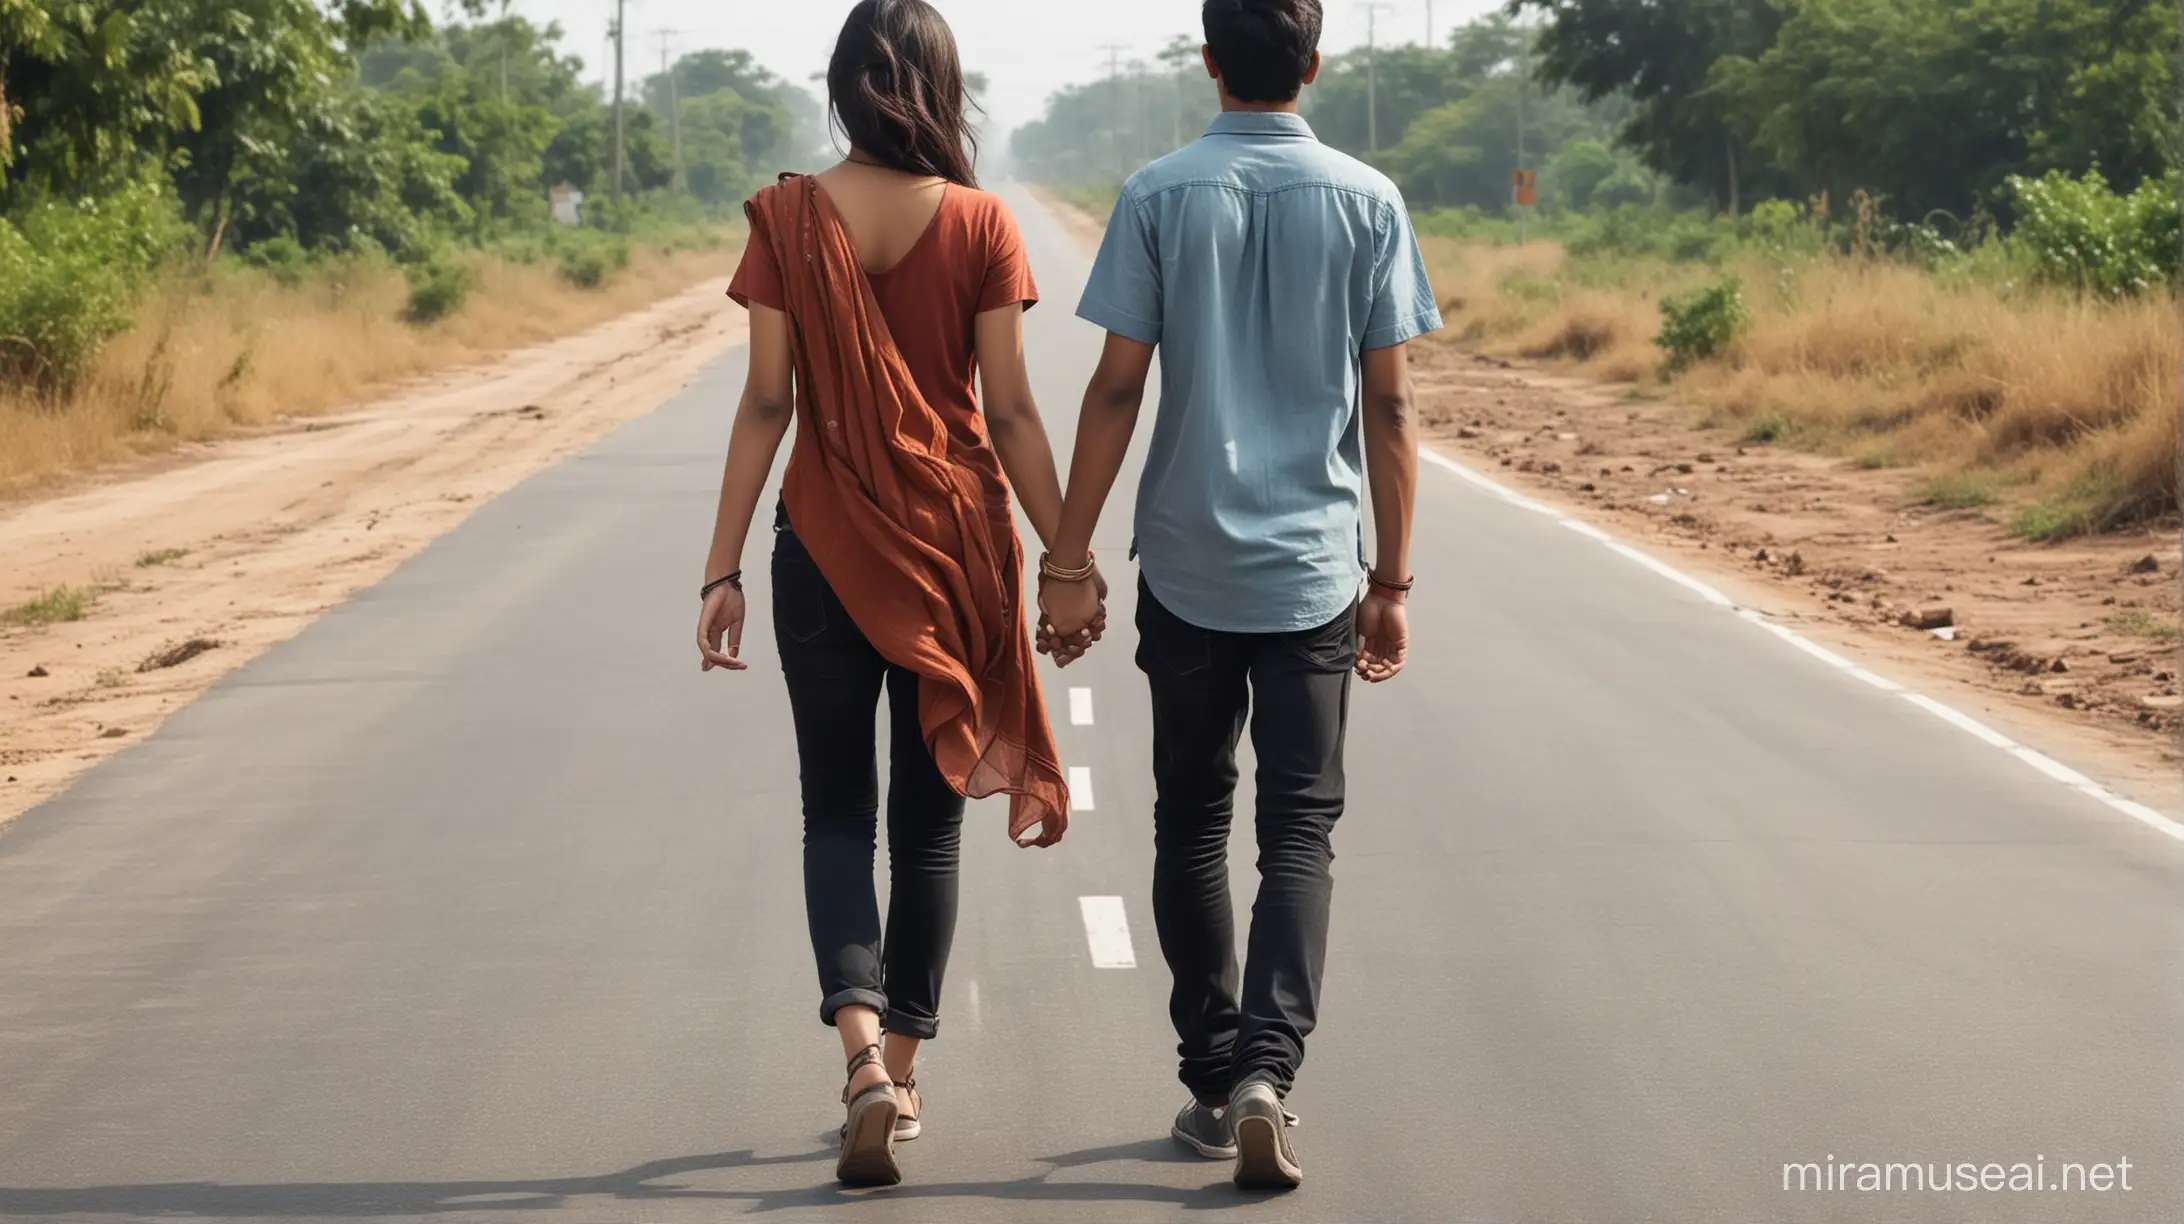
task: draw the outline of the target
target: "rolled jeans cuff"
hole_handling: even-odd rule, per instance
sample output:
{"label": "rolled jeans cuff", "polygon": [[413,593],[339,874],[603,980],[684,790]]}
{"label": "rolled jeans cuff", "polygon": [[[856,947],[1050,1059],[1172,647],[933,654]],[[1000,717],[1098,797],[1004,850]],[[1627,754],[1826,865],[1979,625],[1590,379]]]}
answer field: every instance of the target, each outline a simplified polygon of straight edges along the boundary
{"label": "rolled jeans cuff", "polygon": [[866,1006],[885,1017],[888,1007],[886,996],[878,991],[852,987],[829,996],[821,1003],[820,1016],[823,1024],[832,1027],[836,1025],[836,1015],[841,1008],[848,1006]]}
{"label": "rolled jeans cuff", "polygon": [[883,1013],[882,1027],[885,1032],[902,1037],[921,1041],[934,1039],[937,1035],[937,1018],[913,1015],[899,1009]]}

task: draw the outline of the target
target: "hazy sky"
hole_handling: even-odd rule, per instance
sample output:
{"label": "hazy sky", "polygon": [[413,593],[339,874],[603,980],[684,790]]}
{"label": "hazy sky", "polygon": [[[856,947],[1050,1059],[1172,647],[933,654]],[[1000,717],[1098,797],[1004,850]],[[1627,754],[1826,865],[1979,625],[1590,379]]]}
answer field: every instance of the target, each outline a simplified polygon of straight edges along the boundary
{"label": "hazy sky", "polygon": [[[1175,35],[1198,33],[1198,0],[933,0],[955,28],[968,68],[988,74],[994,86],[988,104],[997,125],[1010,126],[1038,117],[1046,97],[1057,85],[1094,79],[1108,70],[1107,43],[1125,44],[1124,58],[1149,57]],[[661,28],[685,30],[674,42],[682,50],[711,46],[747,48],[776,73],[799,82],[822,70],[841,21],[856,0],[630,0],[631,75],[658,70]],[[595,73],[606,62],[606,33],[615,0],[515,0],[515,9],[537,21],[557,21],[565,28],[567,50],[582,56]],[[1426,30],[1428,0],[1386,0],[1378,22],[1382,42],[1422,41]],[[1364,4],[1327,0],[1326,51],[1362,45],[1367,37]],[[1431,7],[1437,32],[1498,7],[1498,0],[1435,0]]]}

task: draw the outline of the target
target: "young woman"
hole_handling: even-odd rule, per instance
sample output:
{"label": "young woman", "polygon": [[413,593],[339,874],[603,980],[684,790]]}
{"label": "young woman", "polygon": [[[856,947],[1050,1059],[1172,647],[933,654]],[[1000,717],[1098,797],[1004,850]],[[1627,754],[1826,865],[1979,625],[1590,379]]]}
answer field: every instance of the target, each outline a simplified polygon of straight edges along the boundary
{"label": "young woman", "polygon": [[[750,369],[731,439],[697,631],[704,669],[746,670],[740,560],[762,490],[793,415],[799,424],[775,517],[772,587],[775,635],[790,697],[801,764],[806,910],[821,983],[821,1021],[837,1028],[849,1063],[838,1177],[860,1186],[899,1182],[894,1144],[922,1133],[914,1072],[920,1042],[935,1037],[942,982],[957,917],[959,834],[965,796],[1011,795],[1010,836],[1025,845],[1052,846],[1065,834],[1069,807],[1025,622],[1022,554],[1011,516],[1010,487],[1043,541],[1057,529],[1062,500],[1054,460],[1029,384],[1022,349],[1022,313],[1038,300],[1017,227],[1002,202],[976,188],[963,78],[951,30],[925,0],[863,0],[847,18],[827,73],[831,108],[851,147],[844,162],[813,177],[787,176],[749,201],[750,244],[729,293],[751,311]],[[873,886],[877,809],[874,714],[884,687],[890,712],[889,851],[892,882],[884,938]]]}

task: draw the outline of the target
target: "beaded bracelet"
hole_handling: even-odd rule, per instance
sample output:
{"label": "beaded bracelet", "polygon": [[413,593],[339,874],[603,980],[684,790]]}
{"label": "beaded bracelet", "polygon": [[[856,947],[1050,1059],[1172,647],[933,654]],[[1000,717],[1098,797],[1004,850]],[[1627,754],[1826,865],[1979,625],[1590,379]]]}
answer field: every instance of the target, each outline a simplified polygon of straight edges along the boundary
{"label": "beaded bracelet", "polygon": [[700,596],[701,601],[709,599],[712,594],[723,586],[732,587],[740,592],[742,588],[742,571],[739,569],[729,574],[706,584],[701,588]]}

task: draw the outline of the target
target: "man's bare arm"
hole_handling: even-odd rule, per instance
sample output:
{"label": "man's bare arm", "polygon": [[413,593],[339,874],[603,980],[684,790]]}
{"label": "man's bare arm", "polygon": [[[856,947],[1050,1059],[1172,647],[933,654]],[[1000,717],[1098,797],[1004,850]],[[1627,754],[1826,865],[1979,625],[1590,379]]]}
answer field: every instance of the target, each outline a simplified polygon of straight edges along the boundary
{"label": "man's bare arm", "polygon": [[1050,549],[1056,566],[1072,570],[1084,564],[1099,517],[1118,477],[1139,416],[1155,348],[1111,333],[1083,400],[1059,531]]}
{"label": "man's bare arm", "polygon": [[1357,668],[1359,676],[1370,683],[1385,682],[1404,670],[1408,656],[1407,590],[1385,584],[1408,584],[1412,577],[1408,555],[1414,520],[1419,441],[1405,344],[1363,353],[1363,407],[1368,479],[1376,524],[1377,550],[1373,574],[1382,581],[1371,585],[1359,614],[1360,644]]}
{"label": "man's bare arm", "polygon": [[1369,487],[1375,517],[1377,546],[1374,572],[1389,581],[1404,582],[1411,578],[1408,554],[1414,519],[1419,449],[1413,389],[1408,368],[1406,344],[1363,353],[1363,423]]}

